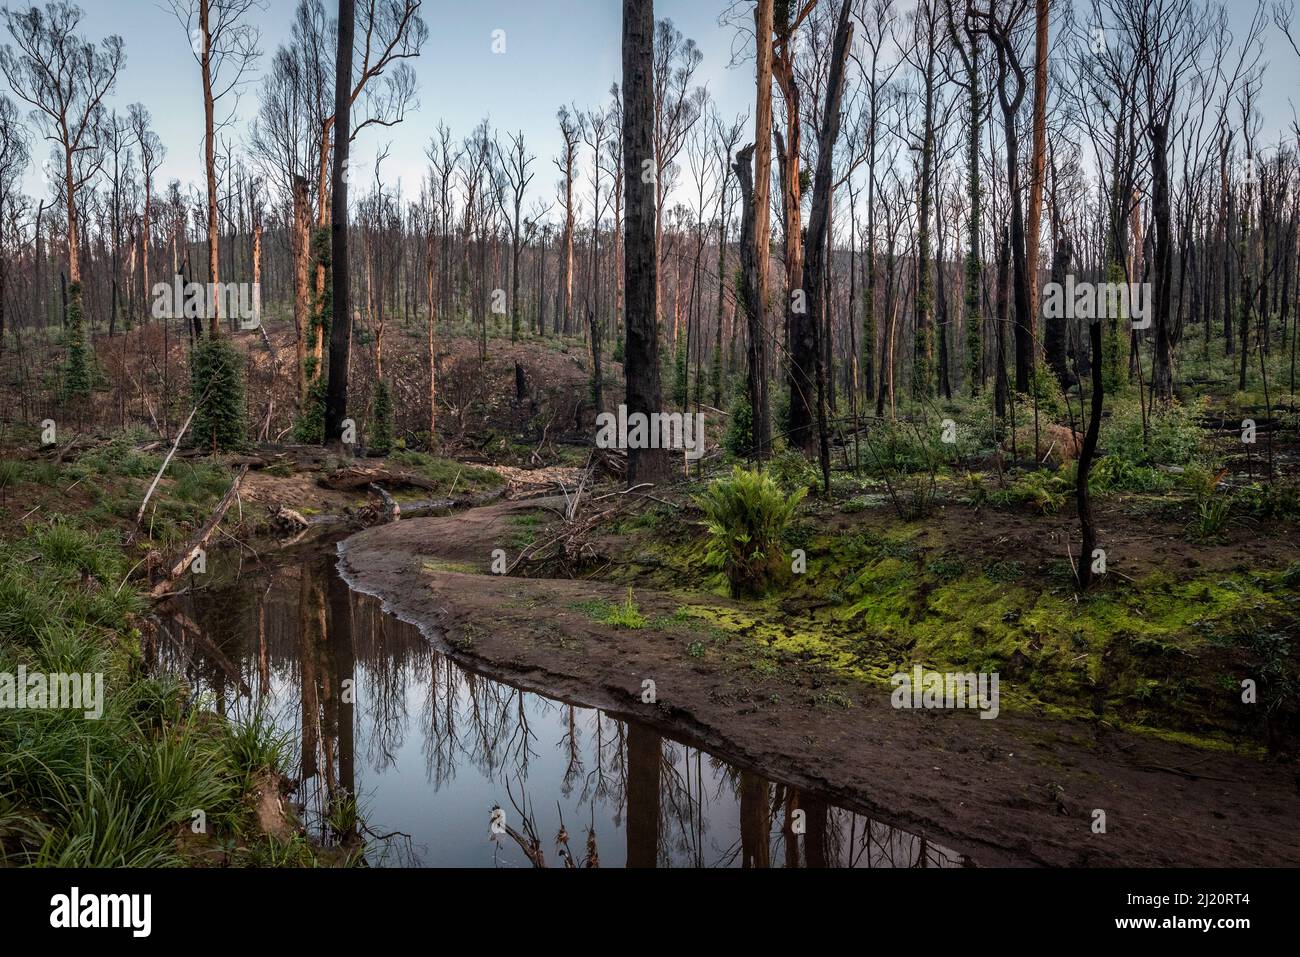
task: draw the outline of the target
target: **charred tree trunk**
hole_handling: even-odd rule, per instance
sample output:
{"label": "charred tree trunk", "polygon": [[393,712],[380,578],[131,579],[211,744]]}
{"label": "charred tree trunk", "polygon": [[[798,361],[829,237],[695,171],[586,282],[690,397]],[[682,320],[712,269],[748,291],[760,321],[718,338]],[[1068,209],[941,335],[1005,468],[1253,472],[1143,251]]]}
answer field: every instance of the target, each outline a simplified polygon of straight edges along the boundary
{"label": "charred tree trunk", "polygon": [[[660,412],[662,406],[656,296],[655,199],[654,185],[639,175],[624,176],[625,234],[624,252],[627,317],[627,339],[625,351],[626,403],[628,414]],[[624,112],[623,137],[623,164],[626,171],[640,171],[646,159],[653,159],[654,101],[653,90],[653,44],[654,22],[653,0],[624,0],[622,45]],[[670,462],[662,449],[628,449],[627,479],[629,486],[642,482],[663,480],[670,475]]]}
{"label": "charred tree trunk", "polygon": [[1082,535],[1082,545],[1077,577],[1080,589],[1086,591],[1092,583],[1093,553],[1096,547],[1096,532],[1092,517],[1089,492],[1090,473],[1095,458],[1099,435],[1103,408],[1104,385],[1101,320],[1095,318],[1090,322],[1089,335],[1091,353],[1092,391],[1090,415],[1078,463],[1076,477],[1076,500]]}
{"label": "charred tree trunk", "polygon": [[1154,395],[1163,401],[1170,401],[1173,396],[1173,344],[1172,340],[1173,252],[1172,219],[1168,167],[1168,125],[1163,122],[1153,122],[1150,128],[1152,151],[1152,210],[1155,234],[1153,303],[1147,303],[1147,309],[1153,309],[1152,323],[1155,337],[1155,349],[1152,387]]}
{"label": "charred tree trunk", "polygon": [[352,71],[355,0],[339,0],[338,35],[335,93],[335,125],[331,220],[332,318],[330,330],[329,368],[325,412],[325,439],[327,446],[342,449],[343,423],[347,413],[349,354],[351,334],[350,271],[348,256],[347,166],[350,141],[350,91]]}
{"label": "charred tree trunk", "polygon": [[767,396],[765,339],[763,331],[762,282],[758,272],[755,232],[755,223],[757,206],[750,164],[755,148],[752,144],[738,151],[734,169],[738,179],[742,201],[742,217],[740,243],[741,266],[744,284],[738,299],[746,314],[748,344],[747,355],[747,392],[753,415],[751,446],[747,453],[752,457],[761,458],[765,453],[768,439],[765,427]]}
{"label": "charred tree trunk", "polygon": [[[1070,376],[1067,362],[1066,347],[1066,317],[1050,318],[1043,319],[1046,357],[1049,365],[1063,388],[1068,388]],[[1057,238],[1051,272],[1052,282],[1064,288],[1072,257],[1072,249],[1068,238],[1062,235]]]}
{"label": "charred tree trunk", "polygon": [[300,407],[306,396],[307,385],[305,375],[309,313],[310,216],[308,198],[308,182],[304,177],[295,175],[293,185],[293,220],[291,245],[293,260],[293,317],[295,330],[296,388],[297,399]]}
{"label": "charred tree trunk", "polygon": [[[817,402],[818,450],[825,492],[829,495],[830,479],[829,441],[826,412],[827,386],[819,317],[825,305],[825,279],[828,266],[827,248],[829,243],[830,206],[833,187],[833,155],[840,124],[840,103],[843,87],[843,72],[853,28],[849,20],[850,0],[843,0],[841,7],[832,50],[809,223],[806,262],[803,277],[803,289],[808,309],[808,321],[802,324],[801,332],[806,338],[801,346],[813,352]],[[811,435],[804,435],[800,448],[812,452]],[[795,432],[790,438],[792,446],[798,437]]]}
{"label": "charred tree trunk", "polygon": [[[218,207],[218,188],[215,164],[215,142],[214,97],[212,82],[212,56],[209,0],[200,0],[200,29],[202,38],[201,63],[205,126],[204,149],[204,162],[207,187],[207,241],[209,261],[209,282],[213,284],[220,283]],[[214,338],[220,335],[220,296],[212,295],[210,299],[209,334]]]}

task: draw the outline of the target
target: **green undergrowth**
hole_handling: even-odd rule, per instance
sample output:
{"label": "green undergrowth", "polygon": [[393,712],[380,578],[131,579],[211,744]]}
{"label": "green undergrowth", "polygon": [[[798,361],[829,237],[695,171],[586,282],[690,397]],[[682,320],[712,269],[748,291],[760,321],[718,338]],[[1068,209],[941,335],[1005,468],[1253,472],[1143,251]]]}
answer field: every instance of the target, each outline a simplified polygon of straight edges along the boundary
{"label": "green undergrowth", "polygon": [[[933,670],[999,672],[1004,706],[1050,716],[1100,718],[1112,724],[1211,743],[1259,741],[1269,720],[1294,730],[1299,697],[1294,648],[1300,637],[1300,564],[1262,571],[1198,572],[1182,576],[1159,570],[1134,582],[1112,573],[1088,596],[1076,596],[1071,565],[1065,559],[1032,568],[1017,559],[970,555],[925,545],[920,524],[833,534],[805,520],[787,533],[787,548],[804,547],[808,565],[780,594],[750,602],[724,602],[728,583],[707,563],[707,546],[701,533],[642,531],[631,539],[618,578],[664,589],[692,589],[696,598],[684,602],[681,618],[705,634],[687,636],[690,657],[740,664],[773,675],[783,667],[807,667],[856,681],[879,684],[917,664]],[[1256,680],[1260,702],[1252,707],[1241,703],[1241,681]]]}
{"label": "green undergrowth", "polygon": [[[502,486],[505,481],[501,475],[493,470],[465,464],[418,451],[400,450],[389,456],[389,462],[408,469],[438,484],[435,494],[465,496],[492,491]],[[422,497],[429,497],[429,493],[422,492]]]}
{"label": "green undergrowth", "polygon": [[[90,530],[134,528],[141,503],[165,458],[165,450],[141,450],[149,434],[132,430],[120,433],[65,462],[11,458],[1,460],[0,523],[40,521],[55,513],[65,522]],[[228,466],[211,460],[177,457],[172,459],[148,502],[134,544],[141,553],[153,547],[165,551],[180,544],[195,527],[203,522],[229,487],[233,475]]]}
{"label": "green undergrowth", "polygon": [[646,626],[647,621],[634,598],[633,591],[629,586],[625,599],[621,602],[612,602],[602,599],[595,599],[573,606],[587,615],[594,621],[611,626],[617,629],[640,630]]}
{"label": "green undergrowth", "polygon": [[[248,795],[254,776],[282,771],[289,758],[288,745],[259,714],[227,721],[194,697],[177,678],[147,675],[141,659],[139,623],[145,600],[126,580],[128,564],[116,532],[88,532],[62,517],[29,524],[25,532],[0,543],[0,673],[102,675],[101,715],[91,719],[82,708],[0,707],[0,865],[83,867],[167,866],[223,860],[246,845],[267,846],[269,839],[258,836]],[[234,853],[236,863],[258,863],[257,855]]]}

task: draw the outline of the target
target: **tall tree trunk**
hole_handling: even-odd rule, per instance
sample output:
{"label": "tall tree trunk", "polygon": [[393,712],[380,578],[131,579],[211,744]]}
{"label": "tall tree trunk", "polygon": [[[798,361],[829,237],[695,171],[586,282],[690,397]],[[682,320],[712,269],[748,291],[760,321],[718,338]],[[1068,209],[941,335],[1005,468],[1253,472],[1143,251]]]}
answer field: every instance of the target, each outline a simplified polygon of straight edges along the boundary
{"label": "tall tree trunk", "polygon": [[1026,271],[1030,308],[1029,325],[1033,341],[1037,342],[1038,290],[1038,271],[1046,161],[1045,131],[1048,76],[1049,30],[1049,0],[1036,0],[1036,49],[1029,196],[1029,208],[1027,212]]}
{"label": "tall tree trunk", "polygon": [[964,311],[966,324],[966,344],[968,387],[971,397],[976,397],[983,385],[983,318],[981,308],[982,264],[980,258],[980,247],[983,194],[982,190],[980,156],[983,111],[980,64],[980,48],[978,36],[971,34],[970,39],[971,48],[967,68],[967,80],[970,95],[969,118],[970,133],[967,148],[968,178],[967,186],[969,207]]}
{"label": "tall tree trunk", "polygon": [[434,296],[434,253],[433,232],[431,228],[426,243],[426,260],[425,264],[427,308],[428,312],[427,331],[427,353],[429,377],[429,449],[432,453],[436,448],[436,353],[435,348],[437,315]]}
{"label": "tall tree trunk", "polygon": [[[214,285],[220,282],[218,206],[218,186],[215,167],[215,131],[211,60],[210,0],[199,0],[199,17],[202,40],[201,66],[204,108],[205,133],[204,142],[204,164],[207,189],[207,241],[209,261],[209,282]],[[220,336],[220,296],[214,293],[207,298],[212,312],[209,317],[209,335],[214,338]]]}
{"label": "tall tree trunk", "polygon": [[331,222],[332,310],[329,365],[325,414],[325,439],[327,446],[342,450],[343,422],[347,413],[349,353],[351,335],[350,268],[348,252],[347,166],[350,141],[350,87],[352,72],[355,0],[339,0],[338,33],[335,92],[335,117]]}
{"label": "tall tree trunk", "polygon": [[934,191],[934,40],[932,36],[923,76],[924,102],[923,129],[919,174],[920,184],[917,222],[916,291],[914,297],[914,339],[912,393],[914,397],[926,397],[934,394],[935,374],[934,310],[931,282],[931,214]]}
{"label": "tall tree trunk", "polygon": [[573,170],[572,151],[566,160],[565,181],[565,220],[562,250],[562,274],[561,283],[562,303],[561,316],[556,316],[556,332],[566,334],[570,332],[572,319],[573,296],[574,255]]}
{"label": "tall tree trunk", "polygon": [[786,32],[780,44],[780,56],[773,56],[773,74],[781,89],[786,109],[786,136],[778,137],[782,151],[781,157],[787,293],[784,308],[790,357],[787,381],[790,393],[789,443],[792,447],[811,448],[813,419],[815,407],[815,367],[818,359],[812,350],[815,338],[808,327],[818,321],[810,308],[803,285],[803,248],[800,177],[801,139],[800,95],[794,71],[794,38]]}
{"label": "tall tree trunk", "polygon": [[1155,349],[1152,388],[1155,396],[1165,402],[1173,398],[1173,344],[1171,335],[1173,288],[1173,254],[1172,217],[1168,167],[1168,125],[1159,121],[1150,127],[1152,151],[1152,177],[1153,181],[1152,208],[1155,236],[1153,302],[1145,305],[1154,313],[1152,320],[1155,339]]}
{"label": "tall tree trunk", "polygon": [[[852,34],[852,26],[849,19],[851,0],[842,0],[830,61],[825,105],[819,142],[808,233],[807,259],[803,277],[803,288],[811,321],[805,324],[802,333],[811,337],[803,345],[814,354],[818,449],[825,491],[829,494],[830,480],[829,441],[826,418],[826,370],[823,360],[820,315],[825,305],[825,278],[828,267],[828,250],[830,235],[830,210],[833,187],[833,155],[840,124],[840,103],[843,87],[843,72]],[[807,435],[801,447],[810,452],[812,435]]]}
{"label": "tall tree trunk", "polygon": [[1076,475],[1076,500],[1082,535],[1082,546],[1078,569],[1078,580],[1080,589],[1086,591],[1091,585],[1093,574],[1092,570],[1093,554],[1096,547],[1096,532],[1092,517],[1089,493],[1089,481],[1098,443],[1103,408],[1104,386],[1101,319],[1095,318],[1089,323],[1089,338],[1091,349],[1092,394],[1089,420],[1081,450]]}
{"label": "tall tree trunk", "polygon": [[296,379],[296,393],[299,408],[306,397],[307,386],[306,377],[307,340],[310,310],[309,299],[310,229],[307,180],[301,176],[295,176],[293,183],[293,214],[291,247],[293,259],[293,317],[295,329]]}
{"label": "tall tree trunk", "polygon": [[[626,380],[626,403],[628,414],[641,413],[647,416],[662,411],[656,292],[655,207],[655,186],[636,173],[647,159],[653,159],[654,102],[653,89],[653,45],[654,19],[653,0],[624,0],[622,41],[624,110],[623,147],[625,206],[625,276],[627,307]],[[671,473],[670,462],[663,449],[628,449],[627,484],[666,479]]]}
{"label": "tall tree trunk", "polygon": [[[1067,319],[1063,317],[1050,318],[1044,317],[1043,322],[1044,341],[1047,362],[1063,388],[1067,389],[1070,384],[1070,375],[1067,363],[1066,351]],[[1070,268],[1072,249],[1068,238],[1062,233],[1057,239],[1051,272],[1052,282],[1064,288]]]}
{"label": "tall tree trunk", "polygon": [[[755,11],[756,29],[756,118],[752,196],[744,198],[745,211],[752,216],[751,242],[747,243],[742,239],[742,250],[749,249],[751,260],[746,271],[746,289],[745,298],[748,339],[748,387],[752,418],[753,454],[764,459],[770,451],[771,440],[767,348],[768,333],[767,312],[767,280],[769,265],[770,228],[770,194],[772,135],[772,105],[774,0],[757,0]],[[748,168],[748,156],[742,165]]]}
{"label": "tall tree trunk", "polygon": [[142,301],[144,321],[147,323],[151,315],[151,311],[148,304],[151,300],[151,294],[149,280],[149,258],[151,242],[151,206],[152,186],[151,175],[146,166],[144,181],[144,200],[142,212],[140,240],[141,272],[143,296]]}

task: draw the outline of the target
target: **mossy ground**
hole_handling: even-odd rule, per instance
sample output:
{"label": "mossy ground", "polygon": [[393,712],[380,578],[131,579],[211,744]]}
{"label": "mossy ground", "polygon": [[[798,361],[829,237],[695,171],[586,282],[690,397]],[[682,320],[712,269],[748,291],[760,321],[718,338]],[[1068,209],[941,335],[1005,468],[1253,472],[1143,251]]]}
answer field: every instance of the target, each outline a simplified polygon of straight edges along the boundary
{"label": "mossy ground", "polygon": [[[805,550],[807,567],[764,600],[731,601],[724,577],[706,565],[704,532],[691,524],[691,515],[658,505],[613,528],[618,556],[606,576],[681,593],[680,615],[660,624],[683,632],[687,653],[708,663],[740,666],[772,675],[784,667],[815,668],[859,682],[879,684],[917,664],[931,670],[999,672],[1004,707],[1051,716],[1094,719],[1211,745],[1259,741],[1266,712],[1290,721],[1296,706],[1293,647],[1300,618],[1300,577],[1283,533],[1273,567],[1201,567],[1173,572],[1174,561],[1155,561],[1135,575],[1111,574],[1088,595],[1077,594],[1070,561],[1033,552],[1002,554],[945,542],[945,534],[975,517],[967,507],[955,507],[944,523],[900,523],[885,511],[828,507],[810,508],[788,534],[788,546]],[[1241,708],[1242,680],[1258,682],[1260,708]],[[1001,511],[985,509],[981,520],[996,531]]]}

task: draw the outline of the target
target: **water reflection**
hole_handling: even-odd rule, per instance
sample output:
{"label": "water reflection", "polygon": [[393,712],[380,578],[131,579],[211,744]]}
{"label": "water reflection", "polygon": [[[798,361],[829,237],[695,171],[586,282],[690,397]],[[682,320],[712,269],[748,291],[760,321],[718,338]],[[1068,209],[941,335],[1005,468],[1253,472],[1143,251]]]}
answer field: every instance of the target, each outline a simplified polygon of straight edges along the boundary
{"label": "water reflection", "polygon": [[377,601],[352,591],[335,571],[333,553],[317,553],[302,561],[243,576],[238,587],[189,593],[166,623],[170,637],[151,651],[156,665],[181,672],[225,716],[244,716],[260,710],[293,740],[299,785],[296,797],[314,837],[329,844],[363,844],[369,863],[435,866],[824,867],[936,867],[970,863],[945,848],[828,803],[821,796],[776,782],[638,724],[534,694],[465,670],[433,649],[416,628],[382,612]]}

